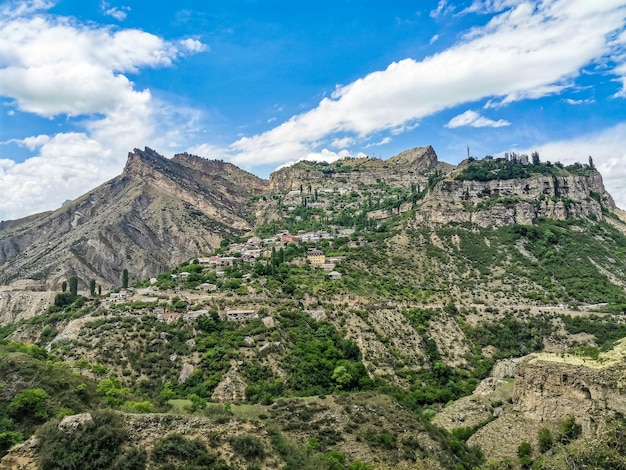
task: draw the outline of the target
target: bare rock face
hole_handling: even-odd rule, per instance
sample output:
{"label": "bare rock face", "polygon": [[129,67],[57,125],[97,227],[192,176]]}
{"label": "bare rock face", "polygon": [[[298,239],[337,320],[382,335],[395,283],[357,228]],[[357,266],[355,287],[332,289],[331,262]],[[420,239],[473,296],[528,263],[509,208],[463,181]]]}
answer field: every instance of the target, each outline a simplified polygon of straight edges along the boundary
{"label": "bare rock face", "polygon": [[30,286],[19,285],[5,286],[0,287],[0,326],[14,323],[20,320],[26,319],[44,313],[53,300],[57,292],[31,290]]}
{"label": "bare rock face", "polygon": [[595,172],[587,176],[558,176],[536,175],[529,178],[483,181],[465,180],[456,180],[453,173],[447,179],[440,182],[429,192],[416,214],[415,221],[419,224],[432,223],[436,224],[459,223],[467,222],[482,227],[500,227],[515,224],[528,225],[540,217],[562,220],[568,217],[592,217],[603,220],[603,209],[615,210],[614,201],[604,188],[601,175]]}
{"label": "bare rock face", "polygon": [[194,370],[195,370],[193,365],[188,363],[184,363],[182,367],[179,375],[178,382],[182,384],[183,383],[193,374]]}
{"label": "bare rock face", "polygon": [[573,415],[579,423],[583,424],[583,430],[587,432],[593,431],[595,423],[601,422],[606,415],[613,413],[626,413],[626,371],[622,362],[606,367],[599,366],[589,359],[589,366],[582,364],[542,360],[533,356],[518,364],[515,385],[514,399],[520,412],[530,419],[541,421],[554,421],[563,419],[567,415]]}
{"label": "bare rock face", "polygon": [[497,379],[511,378],[515,377],[517,365],[521,359],[519,358],[513,358],[509,359],[505,359],[497,361],[494,365],[491,374],[491,376]]}
{"label": "bare rock face", "polygon": [[212,400],[222,402],[233,402],[246,401],[245,390],[247,385],[241,373],[233,366],[225,375],[215,389],[212,395]]}

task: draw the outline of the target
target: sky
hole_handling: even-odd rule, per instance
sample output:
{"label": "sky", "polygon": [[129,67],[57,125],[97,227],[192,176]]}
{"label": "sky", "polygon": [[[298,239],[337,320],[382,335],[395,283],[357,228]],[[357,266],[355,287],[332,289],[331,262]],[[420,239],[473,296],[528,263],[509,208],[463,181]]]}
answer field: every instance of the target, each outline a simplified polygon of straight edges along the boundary
{"label": "sky", "polygon": [[331,160],[365,155],[386,159],[410,148],[432,145],[442,161],[457,164],[470,154],[474,157],[538,151],[542,161],[587,162],[590,155],[619,207],[626,209],[626,0],[400,0],[388,1],[318,0],[311,2],[278,0],[178,1],[91,0],[0,0],[0,220],[9,220],[58,207],[121,173],[130,150],[147,146],[168,157],[180,152],[229,161],[264,178],[281,166],[303,159]]}

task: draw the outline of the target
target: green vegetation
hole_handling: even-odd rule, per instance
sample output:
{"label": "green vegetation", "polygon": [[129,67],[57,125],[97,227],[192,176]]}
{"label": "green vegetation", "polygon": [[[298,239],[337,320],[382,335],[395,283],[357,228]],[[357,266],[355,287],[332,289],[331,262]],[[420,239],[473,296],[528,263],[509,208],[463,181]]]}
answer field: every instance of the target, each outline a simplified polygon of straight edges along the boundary
{"label": "green vegetation", "polygon": [[509,160],[502,158],[486,158],[482,160],[476,160],[470,159],[469,165],[460,173],[456,177],[457,180],[487,181],[528,178],[535,174],[562,176],[567,174],[567,170],[563,166],[558,163],[554,165],[549,163],[525,164],[520,160]]}
{"label": "green vegetation", "polygon": [[134,449],[125,452],[122,447],[128,437],[128,433],[122,424],[120,417],[112,411],[104,410],[92,413],[93,420],[84,423],[70,433],[59,428],[59,419],[52,420],[47,423],[37,432],[40,467],[45,470],[88,468],[93,469],[115,469],[138,470],[145,468],[145,452],[139,449]]}

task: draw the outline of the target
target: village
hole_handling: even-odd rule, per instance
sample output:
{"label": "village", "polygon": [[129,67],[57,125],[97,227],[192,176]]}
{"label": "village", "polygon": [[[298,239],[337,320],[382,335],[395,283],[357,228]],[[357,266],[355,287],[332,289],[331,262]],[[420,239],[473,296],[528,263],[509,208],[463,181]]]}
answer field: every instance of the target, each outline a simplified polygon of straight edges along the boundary
{"label": "village", "polygon": [[[357,237],[357,241],[349,240],[355,233],[355,229],[341,229],[334,232],[325,230],[291,233],[287,230],[279,230],[274,236],[263,239],[255,235],[242,242],[229,243],[216,250],[216,254],[192,260],[169,273],[162,274],[136,286],[115,290],[104,298],[106,309],[123,309],[128,304],[134,305],[133,311],[156,315],[158,321],[169,322],[180,320],[187,322],[193,321],[202,316],[208,316],[216,309],[222,321],[237,321],[260,318],[269,327],[273,319],[259,314],[268,310],[260,305],[263,296],[258,293],[258,285],[263,285],[267,279],[260,280],[256,289],[250,285],[254,276],[254,269],[269,265],[277,254],[290,248],[290,253],[297,249],[299,254],[290,263],[309,266],[313,270],[323,272],[327,281],[341,281],[343,274],[336,270],[346,256],[327,256],[324,250],[317,248],[318,243],[327,246],[340,239],[348,248],[362,242],[362,237]],[[210,306],[220,305],[217,309],[204,308]],[[232,299],[236,293],[237,301]]]}

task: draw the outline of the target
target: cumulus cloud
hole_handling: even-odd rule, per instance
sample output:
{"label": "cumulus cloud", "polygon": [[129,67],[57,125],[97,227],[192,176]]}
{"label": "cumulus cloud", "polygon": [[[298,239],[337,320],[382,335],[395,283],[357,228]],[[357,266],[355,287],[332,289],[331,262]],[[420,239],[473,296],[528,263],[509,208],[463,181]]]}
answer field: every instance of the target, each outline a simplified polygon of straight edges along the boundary
{"label": "cumulus cloud", "polygon": [[[189,130],[197,119],[192,110],[178,109],[156,100],[149,90],[138,90],[126,74],[139,72],[141,68],[170,66],[181,56],[206,50],[196,38],[172,42],[146,32],[134,29],[117,29],[80,23],[76,19],[51,15],[44,12],[53,4],[41,1],[20,2],[17,10],[0,9],[0,94],[12,100],[10,106],[21,111],[49,118],[65,116],[81,131],[27,137],[12,141],[36,153],[22,163],[0,165],[0,187],[7,188],[0,202],[0,219],[15,218],[39,211],[53,209],[66,197],[76,197],[120,172],[128,150],[150,143],[161,148],[171,147],[173,142],[182,145],[183,139],[180,134]],[[184,125],[170,125],[182,114]]]}
{"label": "cumulus cloud", "polygon": [[[593,3],[585,0],[560,0],[537,3],[495,0],[476,4],[475,11],[501,11],[484,26],[471,29],[455,46],[419,61],[407,59],[392,63],[385,70],[374,72],[345,86],[339,86],[330,97],[326,97],[312,110],[292,117],[271,130],[235,141],[228,150],[234,162],[246,166],[289,161],[328,145],[338,136],[352,135],[358,140],[364,140],[372,134],[383,131],[398,134],[416,126],[421,119],[460,104],[488,100],[487,108],[505,106],[513,102],[557,94],[571,86],[584,68],[608,57],[619,58],[622,42],[614,39],[624,26],[626,7],[623,0],[613,0]],[[607,72],[618,75],[624,73],[623,61]]]}
{"label": "cumulus cloud", "polygon": [[452,118],[445,126],[449,128],[456,128],[465,126],[476,127],[474,128],[489,127],[495,128],[508,126],[512,123],[502,119],[495,121],[482,116],[474,111],[469,110]]}
{"label": "cumulus cloud", "polygon": [[617,205],[622,209],[626,209],[626,123],[622,123],[604,130],[582,135],[572,139],[547,142],[528,149],[516,150],[516,152],[529,154],[533,151],[539,151],[541,161],[559,161],[565,164],[571,164],[576,162],[587,163],[588,157],[592,156],[594,164],[603,176],[605,187],[614,198]]}

